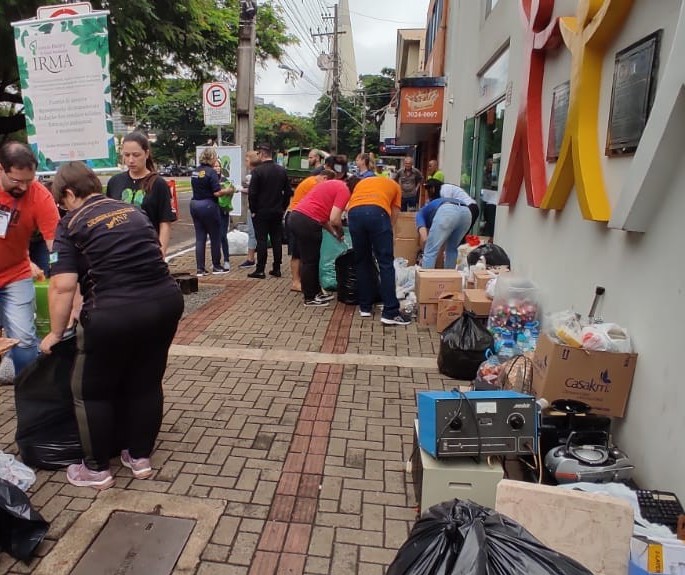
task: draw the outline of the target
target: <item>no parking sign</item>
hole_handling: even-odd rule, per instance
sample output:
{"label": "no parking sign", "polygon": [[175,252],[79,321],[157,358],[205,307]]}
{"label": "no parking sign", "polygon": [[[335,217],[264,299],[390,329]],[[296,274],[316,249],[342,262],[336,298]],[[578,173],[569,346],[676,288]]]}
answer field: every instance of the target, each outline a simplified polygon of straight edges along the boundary
{"label": "no parking sign", "polygon": [[228,83],[222,82],[212,82],[203,85],[203,101],[204,123],[208,126],[213,125],[218,126],[223,125],[227,125],[231,123],[230,93]]}

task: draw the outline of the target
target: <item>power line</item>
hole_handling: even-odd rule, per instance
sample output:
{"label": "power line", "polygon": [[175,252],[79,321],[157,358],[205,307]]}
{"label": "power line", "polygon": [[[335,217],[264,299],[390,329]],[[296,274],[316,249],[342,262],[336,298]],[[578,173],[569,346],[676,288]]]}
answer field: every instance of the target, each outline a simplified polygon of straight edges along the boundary
{"label": "power line", "polygon": [[392,23],[399,24],[416,25],[414,26],[421,24],[414,21],[400,21],[389,19],[381,18],[370,16],[357,12],[350,10],[350,14],[354,14],[361,17],[378,21]]}

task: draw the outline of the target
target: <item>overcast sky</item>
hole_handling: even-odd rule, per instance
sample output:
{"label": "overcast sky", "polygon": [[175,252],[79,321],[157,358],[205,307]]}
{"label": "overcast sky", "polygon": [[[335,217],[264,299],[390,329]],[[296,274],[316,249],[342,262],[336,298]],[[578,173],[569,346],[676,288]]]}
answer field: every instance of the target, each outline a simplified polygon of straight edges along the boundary
{"label": "overcast sky", "polygon": [[[395,68],[397,29],[402,28],[424,28],[429,0],[349,0],[357,70],[358,74],[379,74],[383,67]],[[266,69],[257,68],[256,96],[264,99],[266,103],[274,103],[289,112],[306,115],[310,113],[319,97],[324,83],[324,74],[316,65],[315,54],[327,48],[325,44],[307,38],[302,40],[301,45],[288,51],[287,61],[291,67],[304,71],[304,76],[293,82],[286,82],[286,72],[278,67],[275,62],[270,62]],[[308,11],[308,15],[290,32],[302,38],[305,31],[316,26],[314,11]],[[324,1],[320,4],[333,7],[333,2]]]}

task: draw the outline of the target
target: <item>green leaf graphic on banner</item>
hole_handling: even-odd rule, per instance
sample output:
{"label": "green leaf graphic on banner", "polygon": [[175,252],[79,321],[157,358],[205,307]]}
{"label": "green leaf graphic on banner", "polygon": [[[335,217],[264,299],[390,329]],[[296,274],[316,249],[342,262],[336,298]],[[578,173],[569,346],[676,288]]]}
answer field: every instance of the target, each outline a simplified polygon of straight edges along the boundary
{"label": "green leaf graphic on banner", "polygon": [[35,136],[36,134],[36,130],[34,124],[27,120],[26,123],[26,130],[27,136]]}
{"label": "green leaf graphic on banner", "polygon": [[113,134],[114,132],[113,122],[111,120],[107,120],[106,123],[106,127],[108,134]]}
{"label": "green leaf graphic on banner", "polygon": [[100,59],[102,67],[106,69],[109,52],[109,48],[107,30],[107,20],[103,17],[95,18],[84,18],[80,25],[72,26],[71,30],[77,37],[71,44],[79,47],[79,51],[83,54],[96,54]]}
{"label": "green leaf graphic on banner", "polygon": [[14,38],[16,42],[19,39],[21,31],[20,30],[18,27],[14,27],[13,29],[14,33]]}
{"label": "green leaf graphic on banner", "polygon": [[25,41],[28,36],[28,30],[24,29],[21,34],[21,44],[24,49],[26,46]]}
{"label": "green leaf graphic on banner", "polygon": [[22,56],[18,56],[17,60],[18,64],[18,70],[20,78],[20,86],[22,90],[28,89],[28,79],[29,75],[28,70],[28,66],[26,60]]}
{"label": "green leaf graphic on banner", "polygon": [[27,96],[23,96],[24,106],[24,112],[27,119],[33,121],[34,119],[34,108],[32,100]]}
{"label": "green leaf graphic on banner", "polygon": [[111,85],[109,84],[105,85],[104,94],[111,94]]}
{"label": "green leaf graphic on banner", "polygon": [[54,26],[54,24],[52,23],[45,23],[38,27],[38,31],[39,31],[44,34],[49,34],[51,33]]}
{"label": "green leaf graphic on banner", "polygon": [[105,112],[110,118],[112,115],[112,106],[111,102],[107,101],[105,101]]}

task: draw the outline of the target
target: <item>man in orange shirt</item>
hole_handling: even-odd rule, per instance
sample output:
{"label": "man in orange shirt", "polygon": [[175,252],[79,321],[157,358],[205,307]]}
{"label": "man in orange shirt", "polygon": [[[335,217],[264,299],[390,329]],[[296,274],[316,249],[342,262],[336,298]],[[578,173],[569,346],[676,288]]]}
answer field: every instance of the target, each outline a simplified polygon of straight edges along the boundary
{"label": "man in orange shirt", "polygon": [[406,325],[410,323],[410,318],[401,312],[396,294],[393,246],[393,226],[400,211],[402,199],[402,191],[399,184],[393,180],[376,176],[362,179],[356,186],[348,204],[348,224],[355,254],[355,260],[358,284],[358,296],[361,317],[371,317],[376,288],[374,257],[378,263],[380,274],[380,293],[383,304],[381,323],[389,325]]}
{"label": "man in orange shirt", "polygon": [[17,375],[37,357],[38,343],[34,321],[34,307],[35,293],[33,279],[41,275],[41,270],[29,260],[29,243],[34,230],[39,230],[51,251],[59,216],[53,197],[45,187],[35,180],[37,161],[31,149],[24,144],[17,142],[8,142],[0,148],[0,319],[7,337],[18,339],[20,343],[10,352]]}
{"label": "man in orange shirt", "polygon": [[318,183],[335,178],[335,173],[331,170],[324,169],[316,174],[305,178],[296,188],[291,199],[285,218],[285,223],[287,231],[288,243],[288,253],[291,257],[291,265],[292,285],[291,290],[301,292],[301,266],[300,251],[294,235],[290,233],[289,224],[289,216],[299,203]]}

